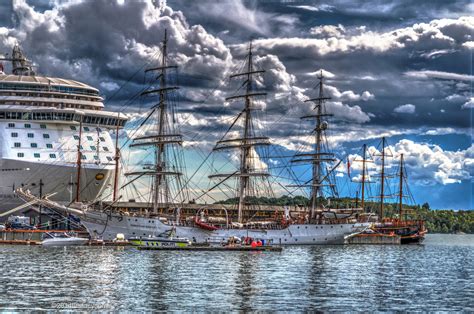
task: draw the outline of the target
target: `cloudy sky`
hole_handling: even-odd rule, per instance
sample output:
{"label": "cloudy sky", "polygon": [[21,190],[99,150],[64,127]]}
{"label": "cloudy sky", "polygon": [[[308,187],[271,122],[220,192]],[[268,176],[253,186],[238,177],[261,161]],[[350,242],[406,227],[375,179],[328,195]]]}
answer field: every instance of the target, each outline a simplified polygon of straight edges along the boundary
{"label": "cloudy sky", "polygon": [[[381,136],[385,136],[396,161],[400,153],[404,153],[411,189],[417,203],[429,202],[433,208],[473,209],[474,147],[472,143],[472,125],[474,102],[472,94],[473,76],[472,53],[474,46],[474,5],[470,0],[372,1],[343,0],[327,1],[279,1],[269,0],[251,1],[179,0],[169,1],[109,0],[93,1],[13,0],[0,2],[0,51],[8,52],[17,41],[26,53],[38,66],[38,72],[45,75],[71,78],[85,82],[100,89],[110,110],[126,109],[136,117],[146,110],[147,103],[129,101],[143,86],[142,67],[156,62],[163,31],[167,27],[170,37],[170,59],[180,65],[180,102],[177,113],[186,139],[192,142],[186,156],[194,155],[193,161],[203,157],[213,141],[222,133],[229,118],[237,110],[223,101],[232,91],[224,79],[228,74],[238,69],[247,50],[249,40],[253,41],[256,65],[267,70],[261,83],[269,93],[262,103],[260,125],[272,139],[274,155],[287,156],[307,146],[309,139],[304,133],[310,126],[301,123],[298,116],[309,113],[311,106],[303,100],[315,95],[316,74],[322,69],[327,81],[326,93],[332,98],[326,108],[333,113],[328,140],[340,158],[356,158],[364,142],[376,156]],[[268,165],[277,169],[282,168],[283,159],[272,159]],[[357,177],[359,168],[353,164],[352,176]],[[344,191],[349,192],[355,188],[346,187]]]}

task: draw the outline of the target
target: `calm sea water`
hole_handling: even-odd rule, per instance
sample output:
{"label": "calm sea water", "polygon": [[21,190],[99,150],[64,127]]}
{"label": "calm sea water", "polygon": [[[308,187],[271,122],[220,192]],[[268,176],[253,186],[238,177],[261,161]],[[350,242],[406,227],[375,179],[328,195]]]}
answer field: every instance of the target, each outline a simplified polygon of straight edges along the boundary
{"label": "calm sea water", "polygon": [[218,252],[167,252],[139,251],[133,248],[89,247],[51,248],[17,246],[0,246],[0,309],[42,309],[129,310],[137,311],[152,310],[202,311],[207,310],[283,310],[298,311],[311,310],[340,311],[429,310],[433,311],[454,310],[474,311],[474,235],[429,235],[424,245],[390,246],[325,246],[285,248],[282,253]]}

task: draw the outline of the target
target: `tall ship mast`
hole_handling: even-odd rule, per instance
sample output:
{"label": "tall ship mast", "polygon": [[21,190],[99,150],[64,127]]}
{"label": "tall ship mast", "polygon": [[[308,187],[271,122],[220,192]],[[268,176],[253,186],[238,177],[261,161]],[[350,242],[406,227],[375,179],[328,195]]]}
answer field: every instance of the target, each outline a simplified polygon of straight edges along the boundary
{"label": "tall ship mast", "polygon": [[[224,178],[224,180],[235,178],[238,180],[236,192],[238,200],[238,215],[237,222],[242,223],[244,219],[244,213],[246,206],[246,201],[249,196],[258,196],[259,190],[265,187],[256,185],[257,181],[261,181],[269,192],[270,185],[267,179],[270,175],[266,169],[256,167],[255,159],[259,158],[257,150],[258,147],[271,145],[268,137],[257,135],[254,120],[254,111],[259,109],[255,105],[254,98],[259,97],[266,96],[266,92],[258,91],[254,89],[255,77],[264,74],[265,70],[255,69],[253,62],[252,42],[249,46],[246,64],[245,71],[231,75],[230,79],[244,80],[241,86],[245,91],[245,93],[227,97],[226,101],[236,101],[243,100],[244,105],[226,133],[222,139],[218,141],[212,151],[231,150],[237,150],[239,153],[239,166],[238,170],[232,173],[218,174],[211,175],[210,178]],[[241,121],[242,130],[236,131],[240,134],[236,137],[227,138],[227,136]]]}
{"label": "tall ship mast", "polygon": [[150,189],[151,201],[154,214],[158,213],[160,207],[167,207],[170,202],[180,203],[184,202],[187,197],[181,178],[183,176],[181,163],[183,159],[179,149],[183,142],[183,137],[174,121],[176,120],[171,109],[172,96],[169,95],[180,88],[172,85],[168,82],[168,70],[177,69],[177,66],[168,64],[167,47],[168,41],[166,29],[162,45],[161,64],[156,67],[146,69],[144,73],[153,73],[153,82],[149,88],[140,94],[143,96],[151,96],[158,101],[152,107],[146,121],[150,124],[147,129],[146,123],[142,123],[143,135],[134,138],[130,147],[141,148],[153,148],[153,164],[149,165],[144,169],[127,173],[126,175],[138,177],[147,176],[151,177],[152,181],[150,185]]}
{"label": "tall ship mast", "polygon": [[310,195],[310,220],[315,219],[316,211],[322,209],[321,199],[325,197],[325,191],[329,191],[330,194],[337,195],[336,186],[333,181],[332,172],[335,168],[335,166],[331,171],[328,164],[335,162],[334,154],[328,151],[326,135],[326,131],[328,127],[328,122],[324,118],[334,116],[326,111],[325,102],[331,98],[324,95],[324,87],[322,70],[318,76],[319,81],[317,86],[319,93],[317,97],[309,99],[305,101],[314,104],[313,114],[302,116],[301,119],[308,119],[314,122],[314,145],[312,151],[296,154],[291,162],[301,164],[310,164],[312,176],[310,180],[300,185],[292,185],[298,187],[309,187],[311,192]]}

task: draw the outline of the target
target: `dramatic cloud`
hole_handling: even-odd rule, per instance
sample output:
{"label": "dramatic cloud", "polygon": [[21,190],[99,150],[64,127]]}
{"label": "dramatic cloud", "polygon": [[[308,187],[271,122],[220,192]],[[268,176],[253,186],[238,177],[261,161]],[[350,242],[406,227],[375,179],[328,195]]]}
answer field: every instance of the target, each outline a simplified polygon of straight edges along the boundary
{"label": "dramatic cloud", "polygon": [[431,185],[438,183],[445,185],[455,183],[461,183],[462,180],[471,180],[474,176],[474,145],[465,150],[453,151],[447,151],[436,145],[421,144],[408,140],[402,140],[390,148],[393,151],[398,155],[403,154],[411,178],[427,185]]}
{"label": "dramatic cloud", "polygon": [[379,33],[381,32],[368,31],[355,35],[344,36],[344,28],[328,25],[314,28],[310,31],[316,35],[333,36],[321,39],[303,38],[282,38],[260,39],[255,42],[262,50],[276,52],[292,51],[297,50],[305,51],[305,56],[318,55],[322,56],[332,53],[341,53],[345,54],[362,50],[368,50],[376,53],[380,53],[407,48],[423,51],[438,49],[447,49],[455,47],[460,47],[471,39],[465,34],[472,34],[474,31],[474,17],[462,17],[458,19],[444,19],[434,20],[429,23],[419,23],[409,27],[398,29],[388,32]]}
{"label": "dramatic cloud", "polygon": [[[267,71],[255,81],[254,89],[268,92],[267,96],[255,99],[255,130],[269,136],[274,144],[271,152],[290,155],[296,151],[309,151],[314,140],[314,121],[300,121],[299,117],[314,113],[314,103],[304,101],[318,96],[318,77],[322,72],[324,79],[324,95],[331,98],[326,104],[329,125],[328,144],[340,154],[353,154],[355,148],[385,136],[394,144],[393,149],[403,151],[410,155],[407,162],[418,184],[438,186],[441,196],[445,186],[460,184],[465,188],[472,172],[471,121],[473,105],[472,90],[472,50],[474,46],[474,6],[467,0],[445,2],[400,0],[387,2],[355,0],[337,0],[325,3],[309,1],[295,3],[284,1],[220,1],[154,0],[52,1],[16,0],[0,4],[0,52],[9,52],[15,43],[20,43],[27,56],[36,63],[40,74],[75,79],[99,88],[109,110],[127,110],[132,116],[129,133],[141,122],[153,99],[134,99],[152,75],[144,76],[143,69],[160,63],[160,50],[165,28],[168,32],[169,63],[179,64],[178,78],[172,77],[180,86],[175,116],[185,136],[185,148],[190,150],[191,163],[197,162],[197,156],[205,155],[228,128],[235,116],[242,108],[242,102],[225,102],[225,98],[238,93],[244,80],[227,80],[228,74],[242,71],[249,44],[252,40],[255,67]],[[276,158],[259,165],[271,169],[276,161],[282,166],[284,161]],[[457,207],[470,207],[464,195],[458,195]],[[143,155],[132,153],[136,158],[143,159]]]}

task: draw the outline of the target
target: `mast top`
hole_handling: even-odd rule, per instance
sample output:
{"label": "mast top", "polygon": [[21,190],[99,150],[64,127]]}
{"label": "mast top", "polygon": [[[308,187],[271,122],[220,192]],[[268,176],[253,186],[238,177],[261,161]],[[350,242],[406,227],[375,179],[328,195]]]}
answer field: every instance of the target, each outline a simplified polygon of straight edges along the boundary
{"label": "mast top", "polygon": [[7,54],[3,56],[0,56],[0,61],[10,61],[12,64],[12,74],[16,75],[31,76],[37,75],[33,69],[33,65],[31,60],[27,59],[20,48],[19,44],[15,44],[13,48],[11,58]]}

